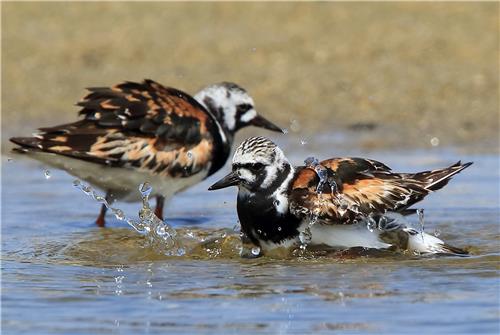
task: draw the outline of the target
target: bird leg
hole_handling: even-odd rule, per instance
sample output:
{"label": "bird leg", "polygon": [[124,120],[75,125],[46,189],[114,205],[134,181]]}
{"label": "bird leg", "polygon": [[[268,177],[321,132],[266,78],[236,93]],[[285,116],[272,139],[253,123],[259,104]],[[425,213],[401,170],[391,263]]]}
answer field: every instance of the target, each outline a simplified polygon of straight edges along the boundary
{"label": "bird leg", "polygon": [[[107,211],[107,206],[104,204],[102,204],[99,216],[97,217],[96,222],[95,222],[98,227],[104,227],[105,225],[105,215]],[[105,199],[109,206],[113,201],[113,197],[112,199],[110,191],[107,191],[105,198]]]}
{"label": "bird leg", "polygon": [[156,197],[156,202],[155,215],[161,220],[163,220],[163,211],[164,203],[165,199],[164,196],[159,195],[157,196]]}

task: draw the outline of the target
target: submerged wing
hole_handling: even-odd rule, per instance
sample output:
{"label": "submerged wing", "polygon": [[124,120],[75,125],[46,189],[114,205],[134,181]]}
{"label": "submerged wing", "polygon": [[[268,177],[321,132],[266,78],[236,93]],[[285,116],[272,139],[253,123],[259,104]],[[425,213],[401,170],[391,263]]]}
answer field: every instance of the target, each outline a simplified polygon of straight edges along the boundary
{"label": "submerged wing", "polygon": [[472,163],[463,164],[459,162],[447,168],[413,174],[407,173],[393,173],[389,167],[377,161],[359,158],[337,158],[320,162],[320,166],[326,169],[325,177],[321,181],[316,171],[310,167],[305,167],[298,171],[292,187],[291,194],[290,209],[294,215],[301,217],[314,216],[325,223],[336,224],[351,224],[360,218],[375,214],[382,214],[388,211],[401,212],[422,199],[429,193],[446,185],[451,177]]}
{"label": "submerged wing", "polygon": [[40,132],[31,138],[12,138],[13,142],[25,147],[56,153],[111,166],[131,166],[149,170],[154,173],[187,176],[207,167],[207,163],[211,158],[213,142],[210,130],[214,122],[203,107],[190,96],[176,89],[165,87],[151,80],[146,80],[141,83],[127,82],[108,88],[89,88],[90,93],[77,103],[83,109],[79,112],[85,118],[78,122],[40,129]]}

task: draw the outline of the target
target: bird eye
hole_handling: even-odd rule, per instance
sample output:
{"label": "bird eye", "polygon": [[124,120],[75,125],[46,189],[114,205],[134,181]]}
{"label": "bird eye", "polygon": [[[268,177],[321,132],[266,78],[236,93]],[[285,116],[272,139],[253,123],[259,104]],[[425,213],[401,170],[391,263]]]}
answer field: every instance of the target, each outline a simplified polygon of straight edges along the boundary
{"label": "bird eye", "polygon": [[238,113],[241,115],[248,111],[249,110],[253,108],[254,107],[250,104],[241,104],[237,106]]}
{"label": "bird eye", "polygon": [[264,164],[260,163],[254,163],[249,166],[250,170],[255,171],[260,171],[264,168]]}

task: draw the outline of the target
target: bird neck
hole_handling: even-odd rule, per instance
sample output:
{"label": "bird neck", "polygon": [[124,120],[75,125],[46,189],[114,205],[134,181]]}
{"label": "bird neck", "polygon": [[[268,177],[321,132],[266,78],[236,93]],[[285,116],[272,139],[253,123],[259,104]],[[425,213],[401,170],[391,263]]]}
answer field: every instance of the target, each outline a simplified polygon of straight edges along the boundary
{"label": "bird neck", "polygon": [[223,108],[216,105],[215,100],[210,97],[207,93],[203,90],[194,96],[195,100],[199,102],[204,107],[211,119],[211,123],[212,125],[210,131],[214,139],[214,149],[212,163],[207,176],[211,175],[220,169],[225,163],[229,157],[234,137],[234,132],[228,129],[224,121]]}
{"label": "bird neck", "polygon": [[260,190],[252,192],[242,187],[239,189],[237,205],[237,209],[242,231],[255,245],[262,246],[262,242],[266,242],[281,243],[281,242],[297,236],[300,223],[300,219],[292,215],[289,211],[288,193],[295,173],[293,167],[288,164],[288,168],[283,169],[277,175],[276,187],[272,189]]}
{"label": "bird neck", "polygon": [[249,205],[257,208],[254,209],[270,210],[274,211],[278,215],[282,216],[288,214],[288,193],[290,189],[293,178],[295,174],[295,170],[292,165],[285,161],[281,168],[277,170],[269,184],[264,187],[258,187],[253,190],[249,190],[243,187],[240,187],[238,195],[238,200],[244,201],[249,200]]}

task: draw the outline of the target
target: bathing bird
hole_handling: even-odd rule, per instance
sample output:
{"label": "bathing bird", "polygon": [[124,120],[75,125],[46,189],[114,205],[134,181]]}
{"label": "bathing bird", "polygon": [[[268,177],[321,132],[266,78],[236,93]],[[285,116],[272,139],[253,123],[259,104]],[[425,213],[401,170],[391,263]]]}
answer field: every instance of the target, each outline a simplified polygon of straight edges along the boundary
{"label": "bathing bird", "polygon": [[[319,162],[313,158],[308,158],[303,166],[293,167],[280,148],[269,139],[262,137],[252,137],[239,144],[232,161],[232,172],[211,186],[209,191],[232,186],[238,186],[237,212],[244,236],[263,253],[278,248],[295,248],[299,246],[320,246],[341,250],[357,247],[396,250],[407,250],[420,253],[441,253],[464,254],[468,252],[444,243],[441,239],[414,228],[400,220],[401,216],[416,212],[411,207],[430,193],[444,187],[452,177],[472,164],[458,162],[446,168],[414,173],[395,173],[386,165],[375,160],[360,158],[332,158]],[[401,214],[399,218],[394,213]]]}
{"label": "bathing bird", "polygon": [[[164,203],[176,193],[210,176],[224,165],[229,156],[235,132],[251,125],[281,132],[280,128],[257,113],[251,96],[242,88],[234,83],[224,82],[208,86],[193,97],[177,89],[164,86],[152,80],[147,79],[141,82],[124,82],[111,87],[88,88],[89,93],[78,103],[82,119],[76,122],[39,129],[32,137],[16,137],[9,139],[19,146],[13,149],[54,167],[64,169],[70,174],[106,191],[106,199],[110,204],[113,200],[136,201],[141,199],[137,187],[147,180],[153,187],[157,202],[155,214],[162,219]],[[103,205],[96,221],[97,226],[104,226],[107,206]]]}

